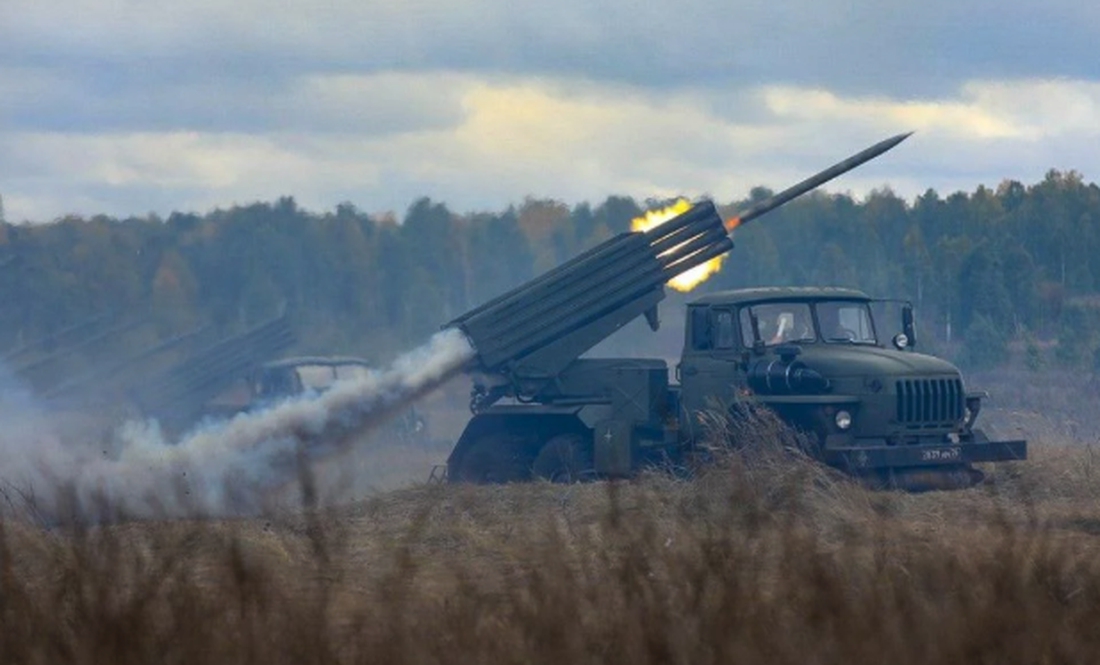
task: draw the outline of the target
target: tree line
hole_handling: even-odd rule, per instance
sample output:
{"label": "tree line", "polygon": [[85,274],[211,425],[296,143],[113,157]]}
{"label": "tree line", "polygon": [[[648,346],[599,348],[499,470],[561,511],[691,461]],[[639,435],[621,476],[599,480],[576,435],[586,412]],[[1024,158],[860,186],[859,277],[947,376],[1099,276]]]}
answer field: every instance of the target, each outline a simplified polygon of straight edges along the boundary
{"label": "tree line", "polygon": [[[622,231],[645,209],[669,203],[612,196],[596,205],[529,198],[502,211],[459,213],[427,197],[413,202],[402,217],[369,215],[347,202],[321,213],[304,210],[290,197],[205,213],[125,218],[71,216],[42,224],[0,224],[0,354],[107,312],[145,312],[162,338],[205,324],[230,335],[284,310],[292,311],[305,352],[353,353],[380,360],[426,336],[460,313]],[[736,245],[720,273],[696,289],[696,293],[758,285],[814,284],[858,287],[876,296],[908,298],[917,306],[924,345],[975,366],[996,365],[1016,346],[1031,365],[1053,362],[1075,365],[1100,361],[1100,228],[1100,188],[1077,173],[1052,170],[1039,182],[1028,185],[1013,181],[944,196],[930,189],[910,202],[885,188],[860,199],[844,194],[812,193],[734,232]],[[766,188],[755,188],[747,199],[719,206],[727,215],[771,194]]]}

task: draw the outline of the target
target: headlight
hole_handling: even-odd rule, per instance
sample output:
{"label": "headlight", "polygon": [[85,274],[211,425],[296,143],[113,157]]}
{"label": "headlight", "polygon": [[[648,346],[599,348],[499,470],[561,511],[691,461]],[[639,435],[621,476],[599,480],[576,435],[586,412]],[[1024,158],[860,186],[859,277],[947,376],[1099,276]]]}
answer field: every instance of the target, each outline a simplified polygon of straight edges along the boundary
{"label": "headlight", "polygon": [[973,408],[968,404],[964,409],[961,427],[963,431],[969,431],[972,427],[977,416],[977,410]]}
{"label": "headlight", "polygon": [[852,421],[851,414],[845,410],[839,410],[835,416],[835,423],[838,428],[843,431],[847,430],[851,427]]}

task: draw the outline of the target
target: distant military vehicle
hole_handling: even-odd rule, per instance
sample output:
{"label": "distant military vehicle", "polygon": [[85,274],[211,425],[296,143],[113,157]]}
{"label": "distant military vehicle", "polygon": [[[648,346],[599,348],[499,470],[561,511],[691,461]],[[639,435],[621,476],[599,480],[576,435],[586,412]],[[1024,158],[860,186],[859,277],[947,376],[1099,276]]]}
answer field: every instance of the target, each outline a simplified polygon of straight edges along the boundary
{"label": "distant military vehicle", "polygon": [[544,478],[555,481],[628,476],[651,464],[680,464],[697,450],[703,433],[701,414],[716,405],[747,402],[768,407],[811,439],[810,452],[825,463],[878,485],[917,489],[968,487],[981,478],[973,463],[1025,459],[1026,441],[991,441],[974,426],[983,396],[966,390],[958,369],[946,361],[914,352],[916,338],[912,306],[903,305],[900,332],[887,340],[871,313],[872,298],[857,290],[816,288],[749,289],[708,295],[688,304],[684,351],[672,383],[666,361],[654,359],[589,359],[580,356],[636,317],[644,317],[654,330],[659,324],[657,309],[667,281],[732,249],[728,229],[765,213],[895,146],[906,134],[882,142],[762,202],[724,224],[712,202],[703,200],[678,216],[647,231],[622,234],[447,324],[464,332],[477,353],[467,370],[474,379],[471,400],[472,417],[447,460],[448,479],[461,482],[505,482]]}
{"label": "distant military vehicle", "polygon": [[[338,381],[364,377],[374,369],[370,362],[362,358],[343,356],[301,356],[268,361],[255,368],[244,380],[244,395],[238,391],[223,395],[221,400],[214,400],[207,406],[206,416],[227,417],[243,411],[262,409],[286,399],[309,393],[319,394],[329,389]],[[383,435],[405,442],[420,441],[426,434],[427,420],[415,408],[411,407],[394,417],[382,431]]]}
{"label": "distant military vehicle", "polygon": [[327,389],[338,380],[363,377],[371,371],[371,364],[366,360],[354,357],[329,356],[304,356],[276,360],[264,363],[252,374],[253,398],[258,401],[265,401],[279,399],[309,391],[321,392]]}

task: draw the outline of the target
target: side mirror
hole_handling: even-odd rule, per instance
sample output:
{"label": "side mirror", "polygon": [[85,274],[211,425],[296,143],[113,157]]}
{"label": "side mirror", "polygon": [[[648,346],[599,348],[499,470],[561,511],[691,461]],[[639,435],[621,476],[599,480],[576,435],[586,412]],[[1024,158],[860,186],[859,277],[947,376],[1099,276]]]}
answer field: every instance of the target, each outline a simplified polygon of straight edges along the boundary
{"label": "side mirror", "polygon": [[907,303],[902,307],[902,330],[908,342],[907,346],[913,349],[916,345],[915,325],[914,313],[912,305]]}

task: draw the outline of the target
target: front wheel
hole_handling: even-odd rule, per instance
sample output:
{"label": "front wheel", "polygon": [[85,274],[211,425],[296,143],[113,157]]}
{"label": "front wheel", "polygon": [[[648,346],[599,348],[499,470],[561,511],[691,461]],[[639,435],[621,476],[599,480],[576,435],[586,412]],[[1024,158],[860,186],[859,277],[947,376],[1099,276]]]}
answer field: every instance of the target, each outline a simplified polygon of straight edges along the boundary
{"label": "front wheel", "polygon": [[588,438],[576,433],[556,435],[550,439],[542,446],[532,466],[533,476],[557,483],[574,483],[593,479],[595,475],[592,447]]}

